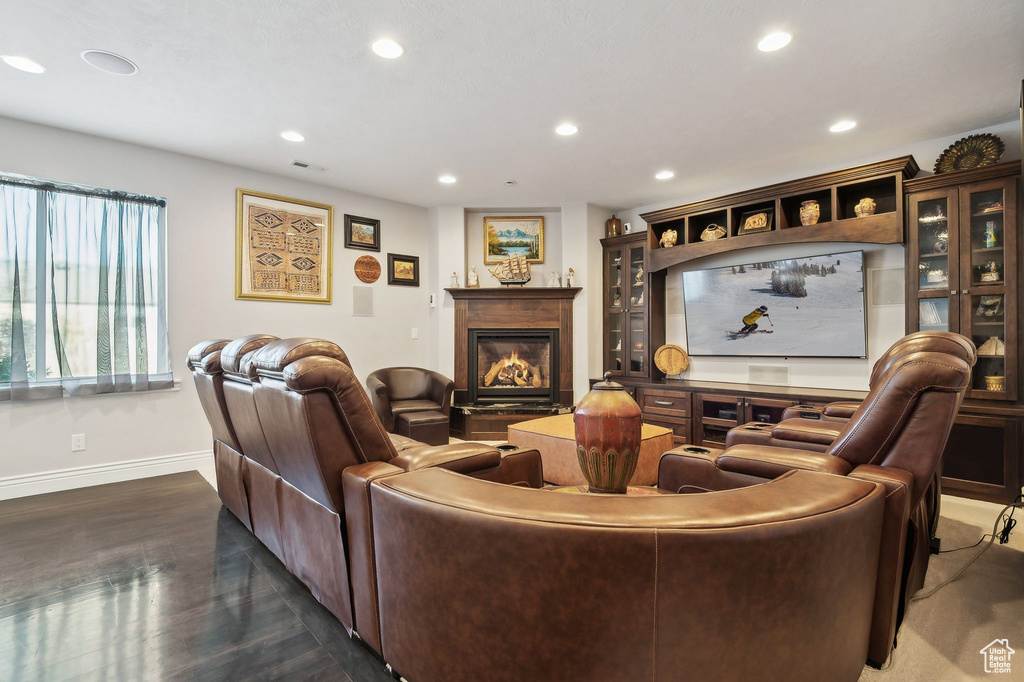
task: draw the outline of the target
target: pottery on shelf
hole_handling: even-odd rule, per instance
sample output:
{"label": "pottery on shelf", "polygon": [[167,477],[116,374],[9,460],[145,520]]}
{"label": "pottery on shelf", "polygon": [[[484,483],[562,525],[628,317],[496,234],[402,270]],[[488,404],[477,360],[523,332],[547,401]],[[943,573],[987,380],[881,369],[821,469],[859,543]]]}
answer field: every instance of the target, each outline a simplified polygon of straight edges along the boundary
{"label": "pottery on shelf", "polygon": [[660,242],[661,248],[668,248],[676,245],[678,237],[678,232],[674,229],[667,229],[662,235]]}
{"label": "pottery on shelf", "polygon": [[808,200],[802,202],[799,210],[799,214],[801,225],[813,225],[818,222],[820,215],[820,206],[817,200]]}
{"label": "pottery on shelf", "polygon": [[990,391],[999,392],[1005,391],[1005,377],[1000,375],[996,376],[984,376],[984,380],[986,384],[986,390]]}
{"label": "pottery on shelf", "polygon": [[611,218],[606,221],[606,237],[612,237],[619,236],[621,233],[622,225],[621,220],[616,218],[614,214]]}
{"label": "pottery on shelf", "polygon": [[578,461],[582,472],[588,483],[590,492],[625,494],[630,480],[636,470],[641,441],[642,414],[638,405],[625,390],[622,385],[611,381],[611,372],[605,372],[604,381],[595,384],[592,390],[579,402],[574,415],[575,433]]}
{"label": "pottery on shelf", "polygon": [[858,217],[863,217],[875,214],[876,210],[876,203],[871,197],[865,197],[860,200],[854,209],[855,215]]}

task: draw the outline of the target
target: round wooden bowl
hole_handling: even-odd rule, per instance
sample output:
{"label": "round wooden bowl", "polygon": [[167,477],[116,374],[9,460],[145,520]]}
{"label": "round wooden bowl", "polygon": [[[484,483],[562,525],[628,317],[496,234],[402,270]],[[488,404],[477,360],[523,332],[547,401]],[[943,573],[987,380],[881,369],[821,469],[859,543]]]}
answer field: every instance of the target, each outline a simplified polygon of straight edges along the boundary
{"label": "round wooden bowl", "polygon": [[689,364],[689,357],[686,351],[678,345],[670,344],[666,344],[657,349],[655,353],[654,360],[655,366],[666,375],[677,375],[686,370]]}

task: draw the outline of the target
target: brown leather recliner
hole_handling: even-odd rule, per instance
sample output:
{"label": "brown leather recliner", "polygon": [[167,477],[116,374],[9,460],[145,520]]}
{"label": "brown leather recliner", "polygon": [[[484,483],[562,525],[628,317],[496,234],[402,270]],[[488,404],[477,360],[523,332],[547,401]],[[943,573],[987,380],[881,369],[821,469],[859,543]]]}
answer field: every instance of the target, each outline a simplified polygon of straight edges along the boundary
{"label": "brown leather recliner", "polygon": [[[360,540],[367,530],[346,517],[346,494],[341,478],[346,469],[358,465],[379,466],[390,474],[434,466],[502,482],[542,485],[541,459],[536,450],[518,452],[503,458],[495,448],[474,442],[433,447],[388,435],[377,417],[343,350],[333,343],[315,339],[286,339],[271,342],[254,352],[249,360],[253,393],[260,424],[279,476],[266,479],[275,489],[279,515],[282,559],[287,568],[308,586],[315,597],[337,616],[350,632],[363,627],[357,607],[366,599],[376,599],[374,588],[363,583],[364,575],[349,568],[373,563],[373,549]],[[360,494],[357,507],[365,502]]]}
{"label": "brown leather recliner", "polygon": [[225,507],[237,517],[252,531],[244,478],[244,463],[237,437],[227,410],[223,387],[224,381],[221,358],[222,350],[230,342],[226,339],[215,339],[196,344],[188,353],[186,363],[192,373],[201,404],[212,429],[214,441],[214,458],[218,493]]}
{"label": "brown leather recliner", "polygon": [[881,482],[887,487],[886,514],[869,659],[876,666],[884,663],[895,641],[895,635],[907,602],[923,583],[928,561],[928,522],[925,495],[935,473],[960,404],[970,381],[970,363],[949,353],[915,352],[891,362],[875,383],[871,391],[824,454],[789,448],[741,444],[716,453],[698,448],[678,448],[665,454],[659,466],[662,483],[683,492],[729,489],[766,481],[792,470],[811,470]]}
{"label": "brown leather recliner", "polygon": [[381,651],[396,673],[416,682],[465,682],[682,680],[858,680],[866,658],[885,494],[882,484],[807,472],[792,472],[759,486],[702,495],[660,495],[642,496],[571,494],[495,485],[435,469],[386,477],[370,484],[371,523],[378,579]]}
{"label": "brown leather recliner", "polygon": [[450,418],[451,399],[454,389],[454,382],[438,372],[414,367],[393,367],[376,370],[367,376],[366,385],[373,401],[373,405],[378,417],[388,432],[395,433],[397,424],[396,419],[399,414],[412,412],[437,411]]}
{"label": "brown leather recliner", "polygon": [[279,472],[266,439],[256,406],[252,383],[251,359],[258,350],[279,337],[265,334],[254,334],[237,339],[227,344],[221,352],[221,362],[225,378],[223,390],[228,414],[233,424],[241,451],[246,459],[245,478],[246,490],[249,500],[250,530],[283,562],[280,516],[277,499]]}

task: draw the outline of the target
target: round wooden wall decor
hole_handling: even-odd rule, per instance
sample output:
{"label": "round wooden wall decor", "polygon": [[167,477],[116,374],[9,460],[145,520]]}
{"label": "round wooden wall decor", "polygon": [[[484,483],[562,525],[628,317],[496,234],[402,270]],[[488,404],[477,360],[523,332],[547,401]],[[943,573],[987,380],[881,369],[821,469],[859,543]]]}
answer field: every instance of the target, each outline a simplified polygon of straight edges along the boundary
{"label": "round wooden wall decor", "polygon": [[355,261],[354,268],[355,273],[362,282],[368,283],[372,283],[378,280],[381,274],[381,266],[379,261],[373,256],[365,255],[360,257]]}
{"label": "round wooden wall decor", "polygon": [[689,365],[689,357],[686,351],[677,345],[671,344],[661,346],[656,352],[654,359],[656,367],[664,373],[670,376],[679,374],[687,369]]}

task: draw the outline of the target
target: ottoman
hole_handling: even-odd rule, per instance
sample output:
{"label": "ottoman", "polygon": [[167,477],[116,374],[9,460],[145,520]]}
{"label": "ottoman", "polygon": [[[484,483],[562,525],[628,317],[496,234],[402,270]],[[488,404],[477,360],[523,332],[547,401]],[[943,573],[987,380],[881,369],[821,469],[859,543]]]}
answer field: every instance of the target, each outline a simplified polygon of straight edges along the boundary
{"label": "ottoman", "polygon": [[418,411],[398,414],[396,424],[398,434],[429,445],[445,445],[449,443],[449,418],[439,411]]}
{"label": "ottoman", "polygon": [[[535,448],[541,453],[545,481],[564,486],[583,485],[587,483],[578,463],[575,438],[575,428],[572,414],[564,414],[521,422],[508,427],[508,442],[523,448]],[[642,441],[636,471],[628,484],[632,486],[648,486],[657,484],[659,460],[662,454],[674,447],[673,437],[670,429],[643,423],[642,430]]]}

